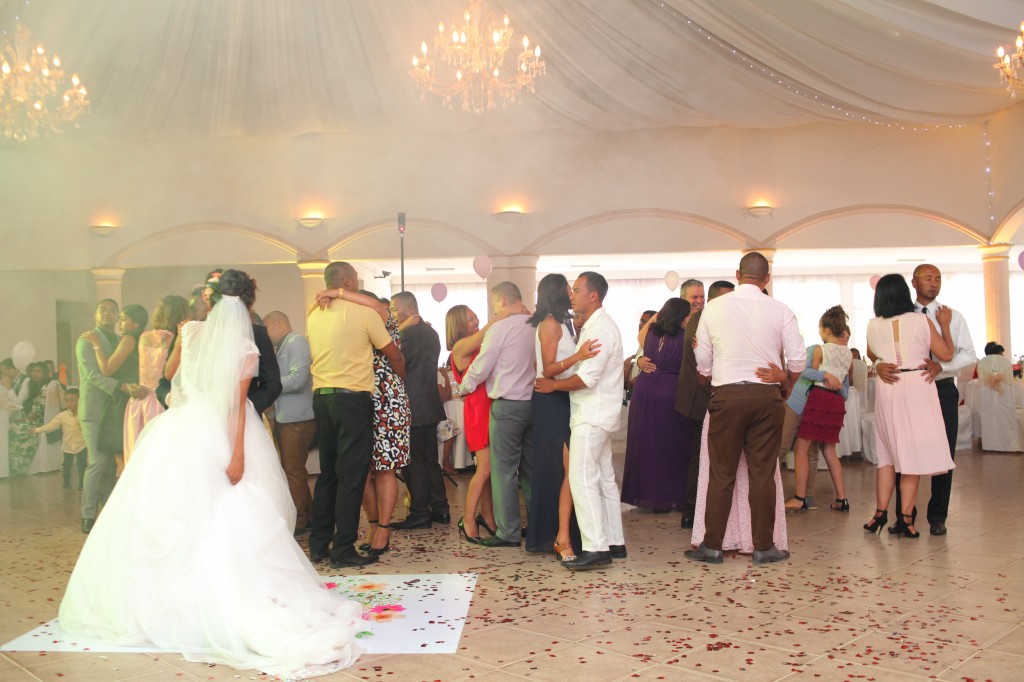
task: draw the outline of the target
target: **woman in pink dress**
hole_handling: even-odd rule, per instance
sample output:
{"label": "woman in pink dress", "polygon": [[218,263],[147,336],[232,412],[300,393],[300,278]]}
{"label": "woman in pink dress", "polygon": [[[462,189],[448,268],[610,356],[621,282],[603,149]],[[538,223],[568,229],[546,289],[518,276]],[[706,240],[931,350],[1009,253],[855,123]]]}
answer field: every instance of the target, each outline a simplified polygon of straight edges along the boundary
{"label": "woman in pink dress", "polygon": [[942,332],[937,331],[924,314],[916,312],[906,280],[898,274],[890,274],[881,278],[876,285],[874,303],[875,318],[869,321],[867,330],[868,356],[877,366],[888,364],[900,374],[892,384],[881,380],[876,388],[875,404],[877,455],[878,459],[876,484],[877,504],[875,516],[863,527],[870,532],[881,532],[888,519],[887,507],[895,487],[895,473],[901,473],[900,486],[902,509],[898,511],[895,533],[910,538],[918,538],[913,515],[920,476],[947,472],[955,467],[948,448],[937,391],[931,379],[921,373],[930,354],[942,361],[950,361],[954,353],[950,332],[951,310],[940,305],[935,315]]}
{"label": "woman in pink dress", "polygon": [[[724,551],[737,551],[744,554],[752,554],[754,549],[749,501],[749,481],[745,453],[740,459],[735,482],[732,504],[722,546]],[[705,417],[699,456],[698,487],[691,540],[692,546],[697,547],[703,542],[706,530],[705,515],[710,469],[710,460],[708,444],[708,433],[710,418]],[[774,478],[776,494],[773,540],[779,550],[788,550],[788,537],[784,494],[779,465],[776,461]],[[788,373],[772,363],[769,367],[756,369],[756,374],[764,383],[776,383],[783,387],[788,385]],[[788,397],[788,389],[782,393]]]}
{"label": "woman in pink dress", "polygon": [[161,299],[152,317],[153,330],[145,332],[139,336],[139,384],[148,388],[150,392],[142,399],[131,398],[126,407],[124,426],[124,462],[128,462],[135,444],[144,427],[155,417],[165,411],[156,396],[156,389],[164,373],[169,354],[180,325],[191,318],[189,304],[183,297],[170,295]]}

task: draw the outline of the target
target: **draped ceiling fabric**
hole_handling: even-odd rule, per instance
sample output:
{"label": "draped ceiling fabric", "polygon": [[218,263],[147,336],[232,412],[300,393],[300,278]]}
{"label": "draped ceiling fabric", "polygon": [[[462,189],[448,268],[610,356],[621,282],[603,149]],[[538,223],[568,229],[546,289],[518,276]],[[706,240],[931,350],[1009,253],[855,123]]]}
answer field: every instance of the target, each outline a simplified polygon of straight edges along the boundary
{"label": "draped ceiling fabric", "polygon": [[72,138],[127,138],[237,136],[288,136],[324,132],[421,132],[479,130],[496,134],[555,129],[582,132],[631,130],[654,127],[727,125],[768,129],[830,120],[929,126],[980,122],[1013,103],[991,67],[996,45],[1011,43],[1024,12],[1022,0],[520,0],[484,1],[485,12],[508,12],[518,41],[524,33],[542,46],[549,70],[522,104],[480,116],[444,109],[432,95],[422,102],[407,69],[422,39],[430,40],[439,19],[448,23],[466,6],[463,0],[87,0],[0,0],[0,23],[10,31],[16,13],[50,52],[57,52],[88,86],[93,105]]}

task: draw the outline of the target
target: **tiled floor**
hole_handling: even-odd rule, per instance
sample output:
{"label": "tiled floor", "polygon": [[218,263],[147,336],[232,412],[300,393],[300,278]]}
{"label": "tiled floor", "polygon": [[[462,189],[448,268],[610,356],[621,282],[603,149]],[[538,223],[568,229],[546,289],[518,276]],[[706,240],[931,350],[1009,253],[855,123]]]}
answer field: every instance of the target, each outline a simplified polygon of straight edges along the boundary
{"label": "tiled floor", "polygon": [[[629,558],[604,571],[571,574],[546,555],[529,555],[516,549],[482,549],[462,543],[455,524],[393,535],[393,550],[369,573],[476,572],[480,578],[457,655],[366,657],[328,680],[589,680],[801,680],[1013,680],[1024,672],[1024,457],[974,452],[958,454],[948,536],[912,540],[868,535],[860,528],[874,510],[874,468],[861,461],[846,461],[845,472],[853,509],[849,515],[822,509],[789,517],[792,561],[755,570],[748,557],[734,556],[718,567],[693,564],[681,557],[690,535],[679,529],[679,514],[654,515],[635,510],[624,512]],[[84,536],[79,532],[78,494],[61,491],[58,473],[0,483],[0,643],[53,618]],[[254,673],[184,662],[174,655],[0,654],[0,680],[146,681],[266,679]],[[827,501],[832,490],[826,472],[818,475],[818,501]],[[456,519],[465,489],[464,475],[457,490],[448,488]]]}

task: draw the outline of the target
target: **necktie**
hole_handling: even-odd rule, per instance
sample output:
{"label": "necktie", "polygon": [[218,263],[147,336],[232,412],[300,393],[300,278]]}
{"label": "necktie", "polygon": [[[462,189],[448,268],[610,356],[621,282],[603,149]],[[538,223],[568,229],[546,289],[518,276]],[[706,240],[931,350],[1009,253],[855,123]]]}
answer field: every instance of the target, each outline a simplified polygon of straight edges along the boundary
{"label": "necktie", "polygon": [[922,313],[926,315],[927,315],[928,311],[927,305],[922,308]]}

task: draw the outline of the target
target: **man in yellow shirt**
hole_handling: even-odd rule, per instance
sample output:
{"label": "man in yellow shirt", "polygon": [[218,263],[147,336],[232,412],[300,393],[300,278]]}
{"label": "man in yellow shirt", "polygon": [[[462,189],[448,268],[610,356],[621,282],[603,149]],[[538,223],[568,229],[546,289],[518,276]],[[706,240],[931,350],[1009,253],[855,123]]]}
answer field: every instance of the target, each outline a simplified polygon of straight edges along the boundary
{"label": "man in yellow shirt", "polygon": [[[373,415],[372,394],[374,390],[373,348],[381,349],[399,375],[404,374],[404,358],[375,310],[336,298],[323,308],[314,308],[307,321],[307,336],[311,352],[314,399],[313,406],[319,441],[321,471],[314,486],[312,528],[309,540],[310,558],[314,563],[326,558],[330,549],[331,568],[363,566],[377,561],[377,556],[359,554],[354,547],[357,536],[362,493],[370,468],[373,446]],[[332,262],[326,267],[324,275],[328,289],[359,290],[356,270],[346,262]]]}

